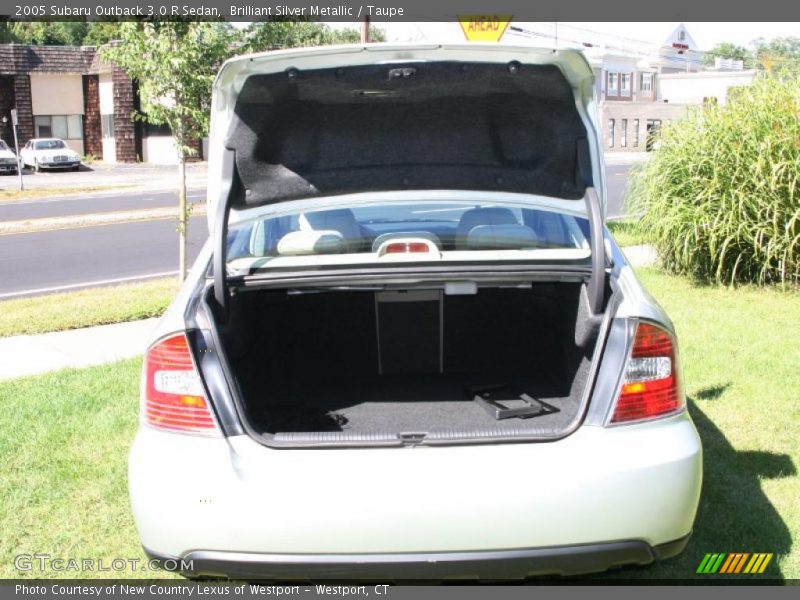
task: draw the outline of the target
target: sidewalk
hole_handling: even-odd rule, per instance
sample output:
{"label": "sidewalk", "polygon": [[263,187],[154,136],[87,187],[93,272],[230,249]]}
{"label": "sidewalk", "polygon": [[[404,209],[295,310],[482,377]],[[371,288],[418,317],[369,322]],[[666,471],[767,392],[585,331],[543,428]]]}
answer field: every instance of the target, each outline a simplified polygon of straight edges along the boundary
{"label": "sidewalk", "polygon": [[604,152],[604,161],[606,165],[629,165],[638,164],[649,161],[652,156],[652,153],[646,152],[622,152],[618,151],[616,152]]}
{"label": "sidewalk", "polygon": [[0,338],[0,355],[3,359],[0,363],[0,381],[72,367],[77,368],[99,365],[137,356],[142,354],[158,319],[144,320],[35,335],[28,335]]}
{"label": "sidewalk", "polygon": [[650,245],[639,245],[635,246],[629,246],[621,249],[627,260],[634,268],[651,265],[657,263],[657,254],[654,247]]}
{"label": "sidewalk", "polygon": [[[28,335],[0,338],[0,381],[67,368],[80,368],[104,364],[141,355],[144,351],[150,335],[158,319],[144,320],[35,335]],[[656,257],[653,247],[644,245],[623,248],[623,252],[634,267],[649,265],[655,263]]]}

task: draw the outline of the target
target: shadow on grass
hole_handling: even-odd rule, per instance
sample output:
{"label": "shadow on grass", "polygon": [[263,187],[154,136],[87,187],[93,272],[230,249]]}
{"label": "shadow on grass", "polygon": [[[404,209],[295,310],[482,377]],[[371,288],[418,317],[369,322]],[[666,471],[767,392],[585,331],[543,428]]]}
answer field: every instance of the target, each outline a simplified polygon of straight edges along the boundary
{"label": "shadow on grass", "polygon": [[699,390],[696,394],[696,398],[702,400],[715,400],[721,396],[732,384],[729,382],[721,385],[712,386]]}
{"label": "shadow on grass", "polygon": [[[788,554],[792,545],[791,533],[783,519],[762,490],[760,480],[797,475],[797,470],[789,455],[757,451],[736,451],[721,431],[690,397],[689,410],[701,438],[704,452],[704,477],[701,497],[692,537],[685,551],[673,559],[640,568],[627,568],[610,573],[606,577],[609,581],[625,579],[665,581],[670,580],[691,580],[708,584],[741,582],[756,583],[772,580],[783,581],[784,577],[778,566],[778,557]],[[734,552],[759,553],[775,553],[764,574],[746,575],[697,574],[696,570],[706,553],[730,553]],[[717,399],[730,384],[704,389],[696,395],[706,400]]]}
{"label": "shadow on grass", "polygon": [[[693,573],[707,552],[763,552],[776,554],[763,575],[731,575],[730,579],[784,579],[778,565],[778,557],[788,554],[793,543],[790,530],[761,488],[761,479],[793,476],[798,472],[789,455],[758,451],[736,451],[720,430],[690,398],[689,409],[702,440],[704,451],[704,482],[694,533],[689,546],[679,559]],[[703,575],[705,579],[724,577],[719,575]]]}

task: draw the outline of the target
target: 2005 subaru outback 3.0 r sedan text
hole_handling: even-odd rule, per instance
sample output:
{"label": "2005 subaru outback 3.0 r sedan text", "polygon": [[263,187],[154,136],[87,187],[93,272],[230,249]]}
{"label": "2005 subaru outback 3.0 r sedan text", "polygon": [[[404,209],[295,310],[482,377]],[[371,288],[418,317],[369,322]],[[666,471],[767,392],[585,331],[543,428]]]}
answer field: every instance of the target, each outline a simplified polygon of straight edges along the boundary
{"label": "2005 subaru outback 3.0 r sedan text", "polygon": [[685,406],[674,331],[668,317],[643,289],[604,226],[605,192],[591,69],[579,51],[505,47],[373,45],[275,52],[233,59],[224,64],[214,85],[209,167],[209,241],[153,338],[144,363],[140,428],[130,455],[129,479],[133,511],[143,546],[154,557],[192,560],[190,575],[259,578],[439,579],[453,577],[518,578],[532,575],[585,573],[672,557],[684,548],[691,532],[701,486],[701,445]]}

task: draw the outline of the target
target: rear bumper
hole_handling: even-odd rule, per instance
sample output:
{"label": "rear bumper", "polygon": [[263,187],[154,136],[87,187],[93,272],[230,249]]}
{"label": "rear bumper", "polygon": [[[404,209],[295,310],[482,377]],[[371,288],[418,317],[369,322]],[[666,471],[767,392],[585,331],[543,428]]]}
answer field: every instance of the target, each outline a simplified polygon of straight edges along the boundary
{"label": "rear bumper", "polygon": [[[584,426],[558,442],[438,447],[280,450],[263,447],[248,437],[207,438],[159,432],[144,426],[137,435],[129,458],[129,483],[133,513],[142,544],[155,556],[196,560],[198,572],[260,577],[329,577],[353,565],[366,569],[376,563],[387,577],[414,567],[421,578],[440,578],[439,569],[467,576],[474,570],[500,578],[542,574],[592,572],[623,564],[645,564],[670,555],[670,545],[690,534],[699,500],[702,474],[701,446],[693,426],[686,413],[656,422],[609,428]],[[499,575],[493,565],[511,565]]]}
{"label": "rear bumper", "polygon": [[643,565],[677,555],[685,548],[690,536],[686,536],[677,540],[653,547],[642,541],[627,541],[517,550],[473,552],[343,555],[305,555],[194,551],[181,558],[164,556],[145,549],[149,557],[157,560],[167,569],[180,570],[182,574],[192,577],[224,577],[248,579],[327,579],[415,581],[453,579],[520,579],[536,576],[565,576],[601,572],[614,567],[629,565]]}

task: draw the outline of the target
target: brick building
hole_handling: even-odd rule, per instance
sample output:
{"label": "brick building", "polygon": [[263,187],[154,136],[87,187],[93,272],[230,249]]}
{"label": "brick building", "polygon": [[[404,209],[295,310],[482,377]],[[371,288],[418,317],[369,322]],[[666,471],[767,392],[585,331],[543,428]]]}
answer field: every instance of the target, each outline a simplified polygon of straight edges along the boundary
{"label": "brick building", "polygon": [[610,48],[599,45],[587,53],[595,73],[595,90],[598,100],[604,147],[612,151],[645,151],[651,149],[658,131],[666,124],[685,117],[690,109],[708,102],[724,103],[729,88],[752,84],[756,71],[744,71],[741,64],[730,61],[717,61],[714,68],[703,69],[703,56],[685,26],[680,24],[659,44],[647,47]]}
{"label": "brick building", "polygon": [[23,145],[32,137],[60,137],[80,155],[92,155],[107,162],[135,162],[172,163],[178,159],[172,137],[167,130],[147,125],[132,118],[133,112],[139,108],[137,88],[123,70],[101,61],[95,47],[39,46],[1,44],[0,49],[0,117],[8,117],[6,124],[0,123],[0,135],[10,146],[13,142],[10,114],[12,108],[17,108],[19,145]]}

